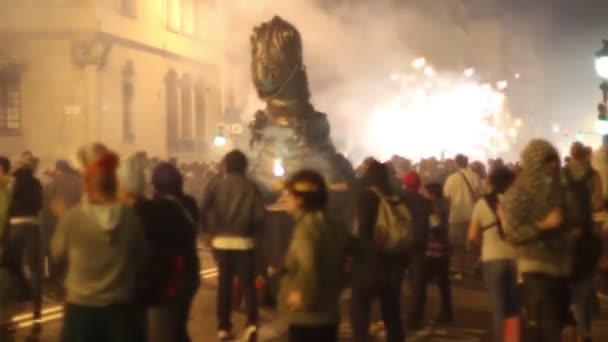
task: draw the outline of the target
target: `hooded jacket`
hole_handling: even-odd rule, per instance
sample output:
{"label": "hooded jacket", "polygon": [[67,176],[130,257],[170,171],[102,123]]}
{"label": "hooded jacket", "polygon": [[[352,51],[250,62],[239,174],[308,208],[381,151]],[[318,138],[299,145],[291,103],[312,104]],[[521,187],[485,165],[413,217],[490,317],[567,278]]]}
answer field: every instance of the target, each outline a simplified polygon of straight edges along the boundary
{"label": "hooded jacket", "polygon": [[144,259],[145,234],[141,223],[133,209],[116,203],[100,205],[83,202],[65,213],[62,217],[51,243],[52,256],[57,259],[66,258],[69,265],[65,281],[68,303],[86,306],[95,307],[129,303],[134,300],[135,283],[137,272]]}
{"label": "hooded jacket", "polygon": [[[512,243],[517,247],[518,257],[518,268],[521,273],[541,273],[556,276],[568,276],[570,272],[570,259],[571,255],[567,238],[567,229],[561,228],[544,231],[537,227],[536,223],[544,218],[553,208],[560,207],[565,210],[566,193],[558,174],[554,176],[549,176],[546,169],[546,161],[548,157],[554,156],[559,158],[556,149],[547,141],[538,139],[530,142],[521,154],[521,159],[523,170],[513,185],[500,199],[500,204],[503,209],[505,221],[503,225],[506,240]],[[568,212],[564,211],[565,221],[562,227],[568,227]]]}

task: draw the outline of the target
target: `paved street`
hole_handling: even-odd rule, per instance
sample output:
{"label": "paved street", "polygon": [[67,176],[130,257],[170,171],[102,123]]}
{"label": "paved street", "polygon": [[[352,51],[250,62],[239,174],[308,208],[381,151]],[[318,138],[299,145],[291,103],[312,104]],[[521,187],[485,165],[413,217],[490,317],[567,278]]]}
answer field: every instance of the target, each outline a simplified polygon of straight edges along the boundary
{"label": "paved street", "polygon": [[[454,289],[456,323],[449,327],[435,327],[429,322],[426,329],[414,335],[409,336],[408,341],[429,341],[433,342],[450,341],[457,341],[482,342],[489,341],[488,328],[490,324],[490,318],[487,308],[487,298],[485,292],[478,282],[470,281],[465,283],[461,282],[455,284]],[[217,271],[211,262],[211,258],[208,252],[202,252],[202,256],[204,270],[201,275],[203,279],[203,284],[196,298],[190,323],[190,330],[194,342],[214,341],[216,332],[215,327],[215,294]],[[61,308],[50,300],[46,306],[45,320],[49,319],[43,325],[43,330],[40,342],[57,342],[61,325]],[[285,328],[272,312],[265,310],[262,313],[261,341],[285,341],[284,334]],[[596,341],[608,341],[608,301],[602,301],[602,319],[594,327]],[[350,329],[346,313],[348,309],[348,292],[344,297],[344,318],[340,328],[341,341],[350,341]],[[437,294],[434,288],[429,291],[429,299],[427,317],[434,318],[438,305]],[[22,325],[18,335],[18,342],[24,341],[29,330],[27,326],[29,321],[23,318],[17,323]],[[235,320],[236,333],[244,326],[244,318],[241,313],[237,313]],[[381,326],[376,325],[374,329],[382,333]]]}

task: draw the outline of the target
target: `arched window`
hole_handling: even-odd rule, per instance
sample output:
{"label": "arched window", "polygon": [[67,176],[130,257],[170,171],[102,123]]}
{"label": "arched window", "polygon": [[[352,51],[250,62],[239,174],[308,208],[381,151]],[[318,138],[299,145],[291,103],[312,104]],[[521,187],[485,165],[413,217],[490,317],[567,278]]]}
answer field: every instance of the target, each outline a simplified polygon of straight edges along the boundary
{"label": "arched window", "polygon": [[21,91],[20,87],[21,83],[21,73],[19,67],[13,64],[10,64],[0,69],[0,133],[17,133],[21,131],[22,118],[21,113]]}
{"label": "arched window", "polygon": [[123,67],[122,72],[122,93],[123,127],[123,141],[129,143],[135,141],[135,135],[133,127],[133,106],[134,84],[135,73],[133,63],[129,59]]}
{"label": "arched window", "polygon": [[181,78],[180,86],[181,94],[181,138],[184,140],[191,140],[193,137],[192,131],[193,126],[192,109],[193,105],[192,100],[192,84],[190,76],[187,74]]}
{"label": "arched window", "polygon": [[205,140],[206,136],[206,121],[205,98],[205,86],[202,78],[199,77],[196,83],[194,88],[195,106],[195,130],[196,138],[199,142]]}
{"label": "arched window", "polygon": [[178,121],[179,109],[178,86],[178,79],[177,74],[174,70],[170,70],[165,77],[166,97],[166,129],[167,147],[169,151],[173,151],[179,148],[178,133]]}

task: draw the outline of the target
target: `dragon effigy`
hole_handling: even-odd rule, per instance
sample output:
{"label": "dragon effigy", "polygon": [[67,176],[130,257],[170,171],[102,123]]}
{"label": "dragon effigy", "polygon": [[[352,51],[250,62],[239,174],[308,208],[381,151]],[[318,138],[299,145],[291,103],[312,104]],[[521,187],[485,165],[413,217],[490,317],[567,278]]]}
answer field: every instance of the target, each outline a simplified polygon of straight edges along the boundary
{"label": "dragon effigy", "polygon": [[[337,153],[330,137],[330,128],[326,115],[315,110],[311,102],[306,69],[303,63],[302,43],[300,34],[294,26],[277,16],[255,28],[251,37],[252,57],[251,66],[253,82],[259,98],[266,102],[266,108],[255,113],[254,120],[250,123],[251,137],[250,145],[256,153],[253,169],[254,176],[269,189],[284,174],[305,168],[317,170],[322,173],[330,184],[348,184],[354,180],[354,173],[350,164],[341,154]],[[277,173],[278,166],[281,172]]]}

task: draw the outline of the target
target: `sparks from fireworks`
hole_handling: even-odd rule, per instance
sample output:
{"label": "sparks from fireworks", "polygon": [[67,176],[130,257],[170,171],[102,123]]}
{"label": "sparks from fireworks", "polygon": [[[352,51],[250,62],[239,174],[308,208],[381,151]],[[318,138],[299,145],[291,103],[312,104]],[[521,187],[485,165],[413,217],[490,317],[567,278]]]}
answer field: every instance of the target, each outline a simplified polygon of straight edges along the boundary
{"label": "sparks from fireworks", "polygon": [[431,156],[450,155],[457,153],[464,153],[476,158],[482,158],[509,150],[510,146],[520,133],[512,126],[516,126],[505,113],[505,95],[502,90],[506,89],[507,83],[498,82],[495,87],[489,84],[481,84],[474,79],[474,69],[470,68],[460,75],[438,71],[432,68],[424,58],[418,58],[411,63],[411,70],[407,73],[416,75],[411,82],[404,83],[387,101],[378,104],[365,133],[369,138],[364,147],[368,153],[381,158],[388,158],[395,154],[417,159]]}

